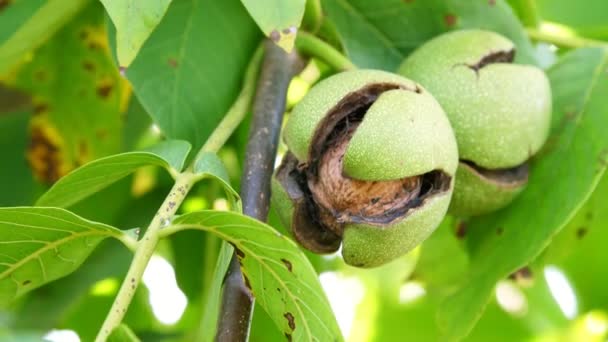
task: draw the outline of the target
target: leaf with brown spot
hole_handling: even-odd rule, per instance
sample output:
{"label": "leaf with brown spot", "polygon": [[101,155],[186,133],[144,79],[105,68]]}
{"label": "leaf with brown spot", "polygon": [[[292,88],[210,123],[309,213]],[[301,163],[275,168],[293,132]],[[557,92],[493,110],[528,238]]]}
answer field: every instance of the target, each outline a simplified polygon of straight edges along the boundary
{"label": "leaf with brown spot", "polygon": [[282,332],[291,334],[295,341],[317,340],[324,341],[343,340],[328,301],[320,285],[316,272],[306,257],[293,241],[283,238],[281,234],[271,227],[252,218],[233,212],[225,212],[205,210],[178,216],[165,231],[169,234],[186,229],[199,229],[214,234],[232,244],[247,256],[240,259],[242,272],[247,278],[257,302],[261,305]]}
{"label": "leaf with brown spot", "polygon": [[200,148],[231,106],[240,91],[243,73],[262,36],[239,0],[190,0],[172,2],[159,25],[153,31],[139,52],[138,56],[126,70],[126,74],[138,99],[166,136],[173,139],[183,139],[192,143],[195,149]]}
{"label": "leaf with brown spot", "polygon": [[[120,108],[121,99],[120,78],[107,51],[106,32],[102,6],[98,2],[93,2],[36,52],[32,60],[21,67],[11,86],[31,94],[35,101],[35,119],[32,123],[31,133],[34,139],[27,156],[39,176],[48,182],[54,181],[76,167],[91,160],[119,152],[121,148],[123,123],[121,119]],[[53,158],[40,157],[36,144],[41,141],[49,141],[46,145],[53,146]],[[92,43],[98,44],[101,48],[91,52],[87,46]],[[100,129],[107,133],[104,139],[99,139],[97,133]],[[85,41],[80,38],[79,32],[88,31]],[[57,170],[43,176],[40,170]],[[59,166],[51,164],[41,164],[54,162],[60,162]],[[95,72],[88,70],[93,64]]]}
{"label": "leaf with brown spot", "polygon": [[599,306],[605,307],[608,303],[605,286],[608,282],[608,248],[608,230],[606,225],[608,218],[608,173],[605,173],[591,196],[583,206],[569,222],[563,230],[554,237],[551,243],[535,263],[539,265],[553,265],[563,271],[571,285],[576,291],[579,312],[587,312]]}
{"label": "leaf with brown spot", "polygon": [[286,259],[282,258],[281,259],[281,260],[287,269],[291,272],[292,272],[292,266],[291,262]]}
{"label": "leaf with brown spot", "polygon": [[53,126],[46,124],[41,124],[39,120],[33,120],[31,127],[31,134],[30,141],[26,153],[26,158],[35,177],[40,181],[47,184],[52,184],[69,171],[72,164],[66,163],[60,151],[64,143],[61,137]]}
{"label": "leaf with brown spot", "polygon": [[288,322],[288,325],[289,327],[292,331],[296,329],[295,319],[293,315],[289,312],[288,312],[283,315]]}

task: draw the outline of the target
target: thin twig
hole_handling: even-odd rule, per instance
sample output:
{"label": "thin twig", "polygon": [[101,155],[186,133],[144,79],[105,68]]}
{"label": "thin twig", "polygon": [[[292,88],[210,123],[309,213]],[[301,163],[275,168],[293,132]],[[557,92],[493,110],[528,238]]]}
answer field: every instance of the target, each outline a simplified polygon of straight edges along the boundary
{"label": "thin twig", "polygon": [[[265,55],[253,108],[253,118],[250,130],[241,185],[241,193],[244,214],[262,221],[266,220],[269,208],[270,184],[279,137],[283,114],[285,110],[287,89],[292,77],[301,67],[301,62],[295,54],[288,54],[271,42],[267,42]],[[244,283],[238,260],[234,254],[223,285],[223,293],[216,339],[218,341],[246,341],[248,337],[254,301],[250,291]]]}
{"label": "thin twig", "polygon": [[326,42],[311,34],[306,32],[299,32],[296,38],[295,44],[297,49],[304,54],[318,58],[336,70],[342,71],[356,69],[356,66],[346,57],[342,53]]}

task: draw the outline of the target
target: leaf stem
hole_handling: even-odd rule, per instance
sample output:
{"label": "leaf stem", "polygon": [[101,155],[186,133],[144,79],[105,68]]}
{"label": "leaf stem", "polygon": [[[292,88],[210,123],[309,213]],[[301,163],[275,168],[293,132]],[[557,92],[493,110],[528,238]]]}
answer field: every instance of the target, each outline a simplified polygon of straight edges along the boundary
{"label": "leaf stem", "polygon": [[560,35],[541,30],[534,28],[526,28],[526,31],[530,38],[535,40],[542,41],[554,44],[561,47],[573,48],[588,47],[608,47],[608,42],[599,40],[590,39],[578,36],[570,36]]}
{"label": "leaf stem", "polygon": [[296,39],[296,47],[301,53],[318,58],[329,65],[334,69],[342,71],[355,69],[356,67],[350,60],[332,46],[324,41],[309,33],[305,32],[299,32]]}
{"label": "leaf stem", "polygon": [[305,11],[302,22],[302,28],[310,32],[315,33],[319,31],[323,18],[322,8],[320,0],[307,0],[305,7]]}
{"label": "leaf stem", "polygon": [[154,252],[160,237],[159,233],[163,227],[168,226],[173,216],[185,198],[188,192],[194,183],[195,177],[191,172],[183,172],[177,178],[175,184],[155,215],[142,238],[138,243],[136,251],[127,274],[120,288],[109,313],[104,322],[96,338],[95,342],[101,342],[106,341],[108,337],[112,332],[121,322],[135,293],[147,265]]}
{"label": "leaf stem", "polygon": [[124,244],[130,251],[135,252],[137,249],[138,245],[138,241],[131,236],[126,233],[125,233],[118,235],[114,237]]}

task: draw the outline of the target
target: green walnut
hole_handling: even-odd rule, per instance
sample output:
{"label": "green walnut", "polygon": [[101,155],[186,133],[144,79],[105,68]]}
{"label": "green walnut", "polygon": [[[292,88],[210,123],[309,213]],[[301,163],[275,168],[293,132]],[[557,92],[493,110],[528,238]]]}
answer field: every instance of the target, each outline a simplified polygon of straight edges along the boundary
{"label": "green walnut", "polygon": [[487,213],[506,206],[524,189],[528,179],[528,161],[541,147],[547,138],[551,119],[551,94],[549,82],[542,70],[533,66],[513,64],[515,53],[514,44],[504,37],[493,32],[477,30],[464,30],[443,34],[427,42],[406,59],[398,72],[420,83],[434,95],[445,111],[456,134],[460,159],[453,198],[449,211],[456,215],[465,217]]}
{"label": "green walnut", "polygon": [[307,249],[319,253],[329,253],[337,251],[342,243],[342,255],[348,264],[361,267],[374,267],[390,261],[408,252],[429,236],[442,220],[448,208],[453,189],[453,180],[458,162],[456,141],[448,120],[438,102],[421,86],[396,74],[372,70],[358,70],[338,74],[321,81],[296,105],[285,127],[284,140],[289,149],[273,178],[273,203],[283,221],[297,242]]}

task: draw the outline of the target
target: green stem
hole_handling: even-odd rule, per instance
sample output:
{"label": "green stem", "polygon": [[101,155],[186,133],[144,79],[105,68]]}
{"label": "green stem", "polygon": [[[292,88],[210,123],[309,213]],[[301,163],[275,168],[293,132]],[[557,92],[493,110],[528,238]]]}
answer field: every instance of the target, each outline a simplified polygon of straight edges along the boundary
{"label": "green stem", "polygon": [[144,235],[139,242],[133,259],[127,274],[121,286],[109,313],[104,322],[96,338],[97,342],[106,341],[109,336],[112,332],[121,322],[135,293],[147,265],[155,250],[157,244],[160,238],[160,233],[162,228],[169,225],[170,221],[180,205],[183,201],[194,182],[195,176],[189,172],[184,172],[178,176],[173,187],[154,217]]}
{"label": "green stem", "polygon": [[535,40],[542,41],[554,44],[561,47],[573,48],[588,47],[608,47],[608,42],[599,40],[595,40],[577,36],[568,36],[558,35],[544,31],[539,30],[534,28],[526,28],[527,33],[529,37]]}
{"label": "green stem", "polygon": [[332,46],[313,35],[306,32],[299,32],[296,39],[296,48],[304,54],[318,58],[329,65],[334,69],[343,71],[347,70],[356,69],[356,67],[351,61]]}
{"label": "green stem", "polygon": [[255,52],[246,70],[243,82],[243,87],[237,98],[216,128],[209,137],[196,156],[195,161],[205,152],[217,152],[223,146],[230,136],[242,121],[246,115],[255,93],[255,87],[259,70],[264,52],[263,46],[261,44]]}
{"label": "green stem", "polygon": [[138,241],[134,238],[132,236],[128,235],[125,233],[115,236],[115,238],[122,242],[130,251],[135,252],[137,249],[138,245]]}
{"label": "green stem", "polygon": [[309,32],[316,33],[320,29],[323,18],[322,8],[321,5],[320,0],[307,0],[306,3],[305,11],[301,27]]}

